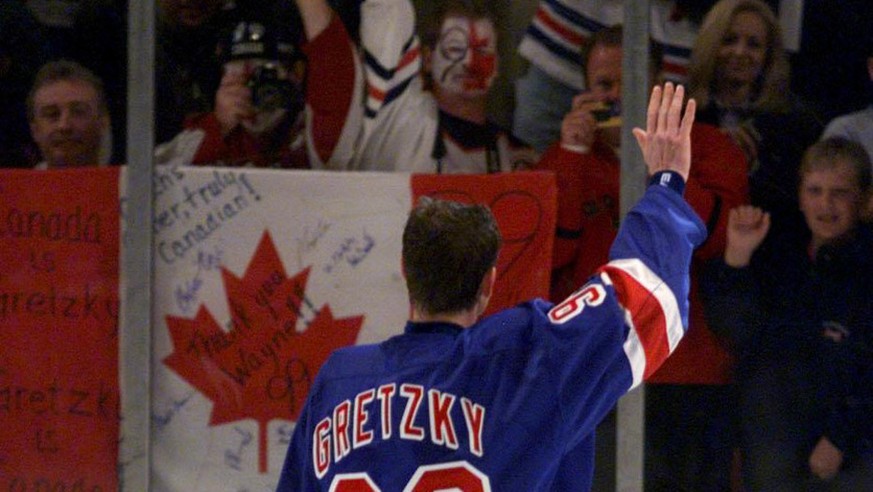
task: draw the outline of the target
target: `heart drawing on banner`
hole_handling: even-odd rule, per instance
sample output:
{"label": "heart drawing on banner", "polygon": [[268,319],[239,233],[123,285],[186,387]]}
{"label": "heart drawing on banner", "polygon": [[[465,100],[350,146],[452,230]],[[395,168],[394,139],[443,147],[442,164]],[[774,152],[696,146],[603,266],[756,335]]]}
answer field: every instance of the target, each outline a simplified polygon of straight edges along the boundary
{"label": "heart drawing on banner", "polygon": [[[498,280],[517,265],[523,268],[524,262],[518,263],[533,245],[533,241],[543,222],[543,208],[542,204],[537,196],[525,190],[510,190],[498,194],[486,204],[495,216],[503,239],[503,244],[498,261]],[[434,198],[456,201],[464,203],[478,203],[471,194],[465,191],[447,189],[428,195]]]}

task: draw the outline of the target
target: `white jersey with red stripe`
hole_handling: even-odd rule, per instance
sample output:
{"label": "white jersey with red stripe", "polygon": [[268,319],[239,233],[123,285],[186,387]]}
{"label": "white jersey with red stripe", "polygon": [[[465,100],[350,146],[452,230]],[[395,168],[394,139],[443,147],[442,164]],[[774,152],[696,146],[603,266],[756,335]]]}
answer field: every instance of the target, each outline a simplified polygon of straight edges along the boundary
{"label": "white jersey with red stripe", "polygon": [[488,124],[447,125],[445,115],[441,116],[435,95],[426,89],[421,75],[422,59],[419,40],[415,31],[415,10],[410,0],[365,0],[361,6],[361,45],[363,49],[367,92],[363,130],[351,168],[357,170],[397,171],[421,173],[486,173],[530,168],[538,159],[537,153],[504,130]]}
{"label": "white jersey with red stripe", "polygon": [[[621,396],[651,375],[674,349],[687,328],[690,261],[693,249],[705,239],[706,227],[678,193],[657,181],[648,188],[644,197],[628,215],[612,248],[610,262],[569,298],[557,305],[538,299],[487,317],[467,329],[447,323],[408,323],[404,333],[379,344],[349,347],[333,353],[313,383],[293,436],[279,484],[279,491],[350,490],[583,490],[590,485],[594,462],[591,441],[595,427]],[[668,180],[679,175],[665,172]]]}
{"label": "white jersey with red stripe", "polygon": [[[519,46],[519,53],[530,62],[565,85],[581,90],[585,89],[581,57],[581,47],[593,33],[603,28],[624,22],[623,0],[540,0],[536,13]],[[666,79],[679,83],[685,82],[691,51],[699,27],[685,17],[677,16],[675,2],[671,0],[650,0],[650,33],[652,38],[663,46],[663,68]]]}

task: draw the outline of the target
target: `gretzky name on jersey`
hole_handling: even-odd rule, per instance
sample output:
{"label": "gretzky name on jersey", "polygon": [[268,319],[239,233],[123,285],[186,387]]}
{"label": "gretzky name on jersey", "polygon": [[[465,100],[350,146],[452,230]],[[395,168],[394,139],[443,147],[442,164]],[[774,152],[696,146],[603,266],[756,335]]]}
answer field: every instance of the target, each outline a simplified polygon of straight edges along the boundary
{"label": "gretzky name on jersey", "polygon": [[[358,393],[353,400],[345,400],[334,407],[332,412],[315,426],[313,433],[313,464],[316,476],[322,479],[332,464],[338,462],[355,450],[373,443],[377,436],[383,440],[396,439],[423,441],[428,437],[433,444],[457,450],[462,439],[458,432],[466,430],[466,444],[471,454],[482,457],[484,453],[482,439],[485,408],[467,398],[414,384],[402,384],[390,383]],[[429,424],[426,428],[415,423],[421,412],[426,412]]]}

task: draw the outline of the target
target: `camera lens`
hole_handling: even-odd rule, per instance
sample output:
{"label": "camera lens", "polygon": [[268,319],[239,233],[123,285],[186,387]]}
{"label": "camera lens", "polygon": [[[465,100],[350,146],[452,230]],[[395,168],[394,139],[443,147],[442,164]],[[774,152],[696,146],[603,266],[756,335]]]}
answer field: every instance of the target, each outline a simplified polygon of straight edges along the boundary
{"label": "camera lens", "polygon": [[252,98],[253,104],[258,110],[267,111],[278,109],[287,108],[290,103],[290,94],[291,90],[289,82],[279,78],[278,68],[273,64],[268,64],[257,68],[248,82],[252,92]]}

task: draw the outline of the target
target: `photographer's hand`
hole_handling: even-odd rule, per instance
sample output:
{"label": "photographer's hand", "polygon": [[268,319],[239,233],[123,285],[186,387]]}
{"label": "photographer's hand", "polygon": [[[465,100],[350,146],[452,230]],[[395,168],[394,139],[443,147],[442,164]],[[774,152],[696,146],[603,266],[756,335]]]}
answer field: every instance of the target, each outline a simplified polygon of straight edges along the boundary
{"label": "photographer's hand", "polygon": [[599,104],[594,95],[589,92],[584,92],[574,97],[573,101],[572,108],[565,116],[562,122],[561,129],[561,145],[571,150],[576,149],[583,152],[583,149],[590,149],[595,139],[596,121],[591,111]]}
{"label": "photographer's hand", "polygon": [[226,69],[216,95],[215,114],[221,126],[222,135],[226,136],[238,126],[244,120],[252,117],[254,113],[252,102],[251,89],[246,86],[247,76],[240,71]]}

